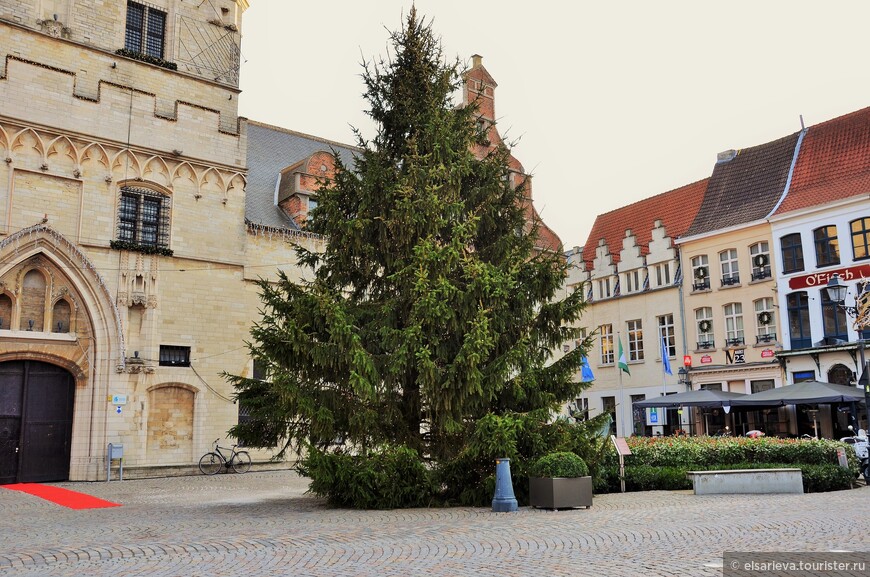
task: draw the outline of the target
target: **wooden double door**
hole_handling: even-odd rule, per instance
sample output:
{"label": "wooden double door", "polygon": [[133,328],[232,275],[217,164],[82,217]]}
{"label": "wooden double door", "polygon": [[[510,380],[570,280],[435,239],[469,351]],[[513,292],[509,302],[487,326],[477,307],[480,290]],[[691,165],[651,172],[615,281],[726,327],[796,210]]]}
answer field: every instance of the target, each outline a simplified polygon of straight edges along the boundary
{"label": "wooden double door", "polygon": [[0,483],[61,481],[68,479],[69,475],[75,383],[72,375],[61,367],[37,361],[12,361],[0,363]]}

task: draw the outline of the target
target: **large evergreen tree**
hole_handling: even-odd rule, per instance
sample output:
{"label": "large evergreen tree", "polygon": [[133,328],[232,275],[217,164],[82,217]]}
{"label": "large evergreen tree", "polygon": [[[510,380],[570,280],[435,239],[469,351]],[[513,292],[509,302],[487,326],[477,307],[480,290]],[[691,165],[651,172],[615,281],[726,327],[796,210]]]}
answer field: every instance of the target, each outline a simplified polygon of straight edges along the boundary
{"label": "large evergreen tree", "polygon": [[264,317],[252,328],[252,355],[269,368],[267,382],[229,376],[252,417],[232,430],[232,434],[253,446],[325,447],[340,437],[361,450],[384,444],[403,444],[438,458],[450,457],[460,448],[468,425],[486,414],[552,408],[580,391],[572,377],[580,366],[580,347],[553,363],[552,351],[575,336],[571,328],[584,306],[579,292],[558,300],[567,266],[561,254],[535,249],[537,226],[525,217],[523,187],[512,187],[508,174],[509,151],[503,146],[492,147],[482,159],[472,151],[485,137],[473,104],[458,108],[451,102],[462,81],[459,62],[447,63],[433,31],[412,9],[401,30],[391,35],[393,55],[364,67],[365,94],[377,131],[370,142],[357,133],[360,150],[353,166],[338,165],[335,178],[321,189],[307,229],[329,239],[323,253],[297,248],[301,264],[311,270],[309,282],[295,284],[282,274],[277,283],[260,282]]}

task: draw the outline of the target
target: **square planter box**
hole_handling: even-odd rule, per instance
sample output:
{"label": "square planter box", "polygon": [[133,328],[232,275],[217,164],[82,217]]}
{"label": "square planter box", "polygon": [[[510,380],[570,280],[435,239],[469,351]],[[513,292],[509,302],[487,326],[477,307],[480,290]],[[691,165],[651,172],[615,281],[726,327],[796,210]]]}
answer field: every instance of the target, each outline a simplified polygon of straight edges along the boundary
{"label": "square planter box", "polygon": [[591,507],[593,497],[591,476],[572,478],[542,478],[530,477],[530,503],[531,507],[554,509],[582,507]]}

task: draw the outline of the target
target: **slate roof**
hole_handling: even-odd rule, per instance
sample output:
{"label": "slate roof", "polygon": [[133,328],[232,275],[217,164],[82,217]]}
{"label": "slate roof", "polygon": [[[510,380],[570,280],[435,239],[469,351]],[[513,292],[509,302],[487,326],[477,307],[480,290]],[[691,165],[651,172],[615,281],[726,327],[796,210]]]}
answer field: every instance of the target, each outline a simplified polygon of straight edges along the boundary
{"label": "slate roof", "polygon": [[692,236],[762,219],[769,215],[783,195],[800,133],[796,132],[778,140],[738,151],[737,155],[731,160],[717,163],[709,180],[700,210],[684,236]]}
{"label": "slate roof", "polygon": [[[347,167],[354,167],[353,157],[359,148],[255,121],[248,120],[247,134],[248,144],[248,167],[245,217],[248,222],[272,228],[298,230],[299,226],[275,205],[275,189],[281,170],[307,158],[318,151],[337,152]],[[562,252],[562,241],[541,219],[530,201],[525,208],[527,219],[537,221],[539,225],[537,247],[543,249]]]}
{"label": "slate roof", "polygon": [[246,189],[246,202],[245,217],[248,222],[273,228],[299,230],[299,226],[275,205],[275,187],[281,170],[306,158],[318,151],[336,152],[348,168],[353,166],[353,158],[356,148],[351,146],[254,121],[249,120],[247,128],[247,155],[248,171]]}
{"label": "slate roof", "polygon": [[701,205],[709,178],[676,189],[653,196],[624,207],[597,216],[583,249],[583,257],[587,264],[587,269],[591,269],[600,239],[604,239],[611,253],[614,263],[618,263],[625,231],[630,228],[635,236],[642,255],[648,254],[656,219],[661,220],[668,236],[673,239],[683,234],[695,218]]}
{"label": "slate roof", "polygon": [[870,193],[870,107],[809,127],[802,143],[789,192],[775,214],[780,214],[851,197]]}

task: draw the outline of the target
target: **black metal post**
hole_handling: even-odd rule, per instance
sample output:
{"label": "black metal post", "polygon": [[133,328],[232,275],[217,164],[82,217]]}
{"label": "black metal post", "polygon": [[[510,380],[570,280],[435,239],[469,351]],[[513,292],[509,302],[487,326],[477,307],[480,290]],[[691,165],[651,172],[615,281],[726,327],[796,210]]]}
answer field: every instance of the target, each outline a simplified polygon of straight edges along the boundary
{"label": "black metal post", "polygon": [[[866,375],[865,344],[862,339],[859,344],[859,348],[861,368],[861,375],[859,375],[859,385],[863,380],[863,385],[865,400],[865,414],[867,421],[865,431],[867,431],[868,436],[870,436],[870,375]],[[857,436],[857,430],[853,433]]]}

